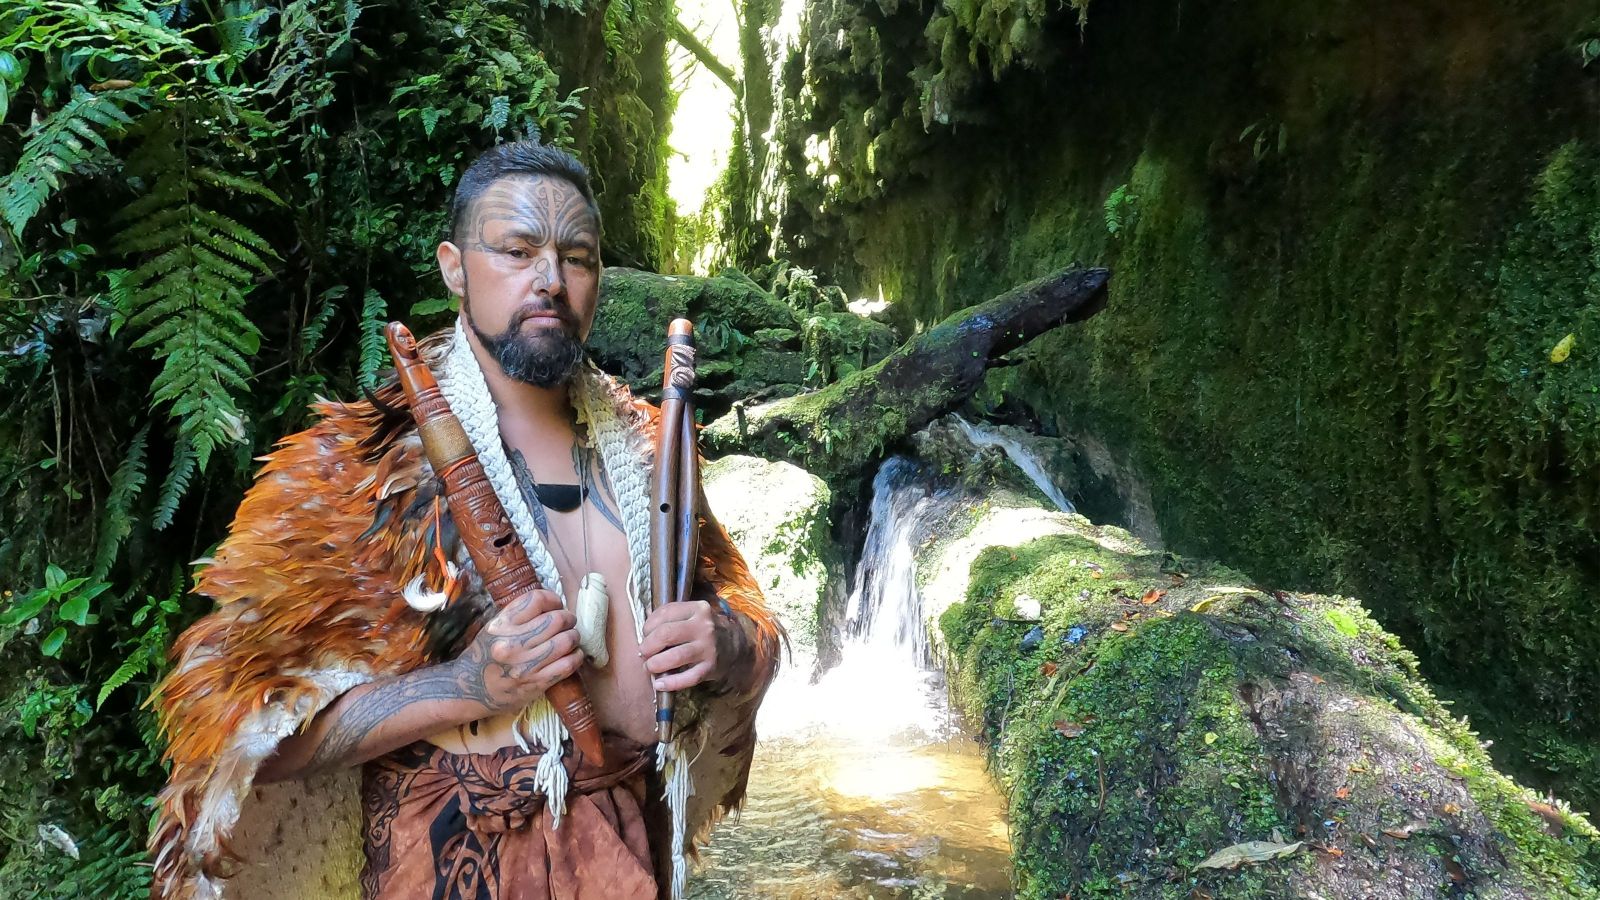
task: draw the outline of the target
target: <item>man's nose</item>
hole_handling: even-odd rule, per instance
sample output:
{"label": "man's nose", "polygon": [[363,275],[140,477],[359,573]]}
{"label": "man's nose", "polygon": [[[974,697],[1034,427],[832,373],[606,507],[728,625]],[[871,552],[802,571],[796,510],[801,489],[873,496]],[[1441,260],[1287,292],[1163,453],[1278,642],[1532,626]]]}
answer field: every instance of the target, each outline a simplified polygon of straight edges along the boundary
{"label": "man's nose", "polygon": [[565,292],[564,279],[559,250],[552,248],[542,248],[539,254],[542,265],[537,267],[542,277],[537,278],[533,287],[535,292],[554,298],[562,297]]}

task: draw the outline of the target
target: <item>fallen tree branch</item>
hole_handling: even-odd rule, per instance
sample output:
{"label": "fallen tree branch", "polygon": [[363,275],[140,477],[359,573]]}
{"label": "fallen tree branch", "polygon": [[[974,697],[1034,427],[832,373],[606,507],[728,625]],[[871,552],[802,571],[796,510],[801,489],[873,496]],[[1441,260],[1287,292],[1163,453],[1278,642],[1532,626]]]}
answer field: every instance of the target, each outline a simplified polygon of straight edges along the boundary
{"label": "fallen tree branch", "polygon": [[709,71],[727,85],[734,93],[736,98],[743,98],[743,88],[739,80],[730,67],[721,62],[678,18],[674,17],[668,21],[669,36],[690,53]]}
{"label": "fallen tree branch", "polygon": [[1106,269],[1072,268],[1041,278],[950,316],[934,328],[906,342],[882,362],[819,391],[755,407],[744,407],[716,421],[704,431],[705,446],[716,452],[742,452],[794,462],[828,480],[857,473],[876,461],[885,449],[958,406],[975,392],[995,360],[1056,326],[1084,320],[1104,308],[1110,274]]}

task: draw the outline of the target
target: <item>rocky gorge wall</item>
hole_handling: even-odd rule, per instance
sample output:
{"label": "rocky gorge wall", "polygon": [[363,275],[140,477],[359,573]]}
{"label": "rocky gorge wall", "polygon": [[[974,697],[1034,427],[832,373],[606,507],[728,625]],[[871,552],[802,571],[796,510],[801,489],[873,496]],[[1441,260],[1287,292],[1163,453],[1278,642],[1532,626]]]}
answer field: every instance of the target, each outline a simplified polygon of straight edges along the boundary
{"label": "rocky gorge wall", "polygon": [[1026,364],[996,374],[988,399],[1024,409],[1049,431],[1099,442],[1148,484],[1161,533],[1173,551],[1221,559],[1258,579],[1297,588],[1357,594],[1421,656],[1423,672],[1485,728],[1521,770],[1592,808],[1600,790],[1591,762],[1600,720],[1600,632],[1591,615],[1600,562],[1592,521],[1600,496],[1600,260],[1600,17],[1588,3],[1235,4],[1219,7],[1159,0],[1050,6],[977,1],[817,0],[807,5],[798,42],[775,68],[779,128],[773,168],[748,207],[765,211],[765,248],[827,274],[860,296],[885,296],[903,332],[1075,259],[1113,269],[1111,308],[1090,322],[1043,338],[1021,352]]}

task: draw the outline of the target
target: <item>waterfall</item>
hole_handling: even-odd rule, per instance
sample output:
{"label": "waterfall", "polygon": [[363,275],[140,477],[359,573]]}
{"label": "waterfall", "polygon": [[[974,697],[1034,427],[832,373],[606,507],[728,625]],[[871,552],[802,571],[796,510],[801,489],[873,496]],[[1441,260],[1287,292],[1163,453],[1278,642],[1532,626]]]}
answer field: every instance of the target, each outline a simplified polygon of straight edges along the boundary
{"label": "waterfall", "polygon": [[856,644],[875,654],[903,658],[918,665],[929,664],[928,640],[915,578],[915,554],[913,545],[946,494],[929,492],[917,466],[906,458],[896,456],[885,462],[874,479],[868,530],[847,606],[847,636]]}
{"label": "waterfall", "polygon": [[969,441],[976,447],[998,447],[1062,512],[1075,513],[1075,508],[1049,475],[1042,461],[1029,448],[1012,436],[986,425],[975,425],[956,415],[952,417]]}
{"label": "waterfall", "polygon": [[961,739],[960,723],[948,707],[942,676],[929,661],[928,634],[914,564],[928,540],[966,498],[956,489],[945,489],[926,467],[897,456],[884,463],[874,479],[867,532],[841,629],[840,662],[813,683],[803,662],[787,667],[771,688],[760,710],[758,743],[746,807],[736,822],[722,825],[706,854],[708,865],[690,884],[689,900],[811,897],[909,899],[935,896],[990,900],[1013,897],[1004,804],[986,773],[983,753],[975,742]]}
{"label": "waterfall", "polygon": [[867,533],[847,604],[840,662],[813,685],[775,686],[777,694],[764,703],[762,728],[766,734],[790,734],[825,726],[831,732],[861,737],[911,732],[940,736],[949,725],[938,671],[933,670],[921,600],[915,577],[915,558],[923,542],[957,497],[953,491],[935,488],[919,464],[897,455],[884,463],[875,477]]}

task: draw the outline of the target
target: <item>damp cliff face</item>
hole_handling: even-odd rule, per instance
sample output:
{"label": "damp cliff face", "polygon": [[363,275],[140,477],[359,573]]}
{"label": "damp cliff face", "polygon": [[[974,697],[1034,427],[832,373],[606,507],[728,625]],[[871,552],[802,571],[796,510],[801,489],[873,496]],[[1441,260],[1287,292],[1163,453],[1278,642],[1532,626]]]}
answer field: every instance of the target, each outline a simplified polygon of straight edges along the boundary
{"label": "damp cliff face", "polygon": [[1590,806],[1599,795],[1588,740],[1600,730],[1600,632],[1591,615],[1600,573],[1593,518],[1600,500],[1600,65],[1583,53],[1600,31],[1592,3],[1413,3],[1406,9],[1255,2],[1221,8],[1156,0],[1040,7],[969,0],[944,4],[815,0],[807,6],[798,44],[778,66],[778,174],[759,190],[777,252],[832,274],[859,295],[891,298],[902,328],[926,322],[1074,259],[1113,268],[1111,308],[1092,322],[1042,339],[1026,352],[1033,361],[994,377],[1008,400],[1029,407],[1048,427],[1102,443],[1149,486],[1162,535],[1175,552],[1220,558],[1264,581],[1366,596],[1378,617],[1419,652],[1426,675],[1489,716],[1488,730],[1525,770]]}

